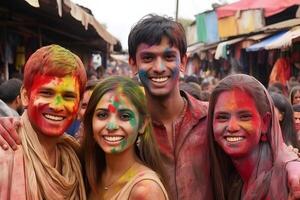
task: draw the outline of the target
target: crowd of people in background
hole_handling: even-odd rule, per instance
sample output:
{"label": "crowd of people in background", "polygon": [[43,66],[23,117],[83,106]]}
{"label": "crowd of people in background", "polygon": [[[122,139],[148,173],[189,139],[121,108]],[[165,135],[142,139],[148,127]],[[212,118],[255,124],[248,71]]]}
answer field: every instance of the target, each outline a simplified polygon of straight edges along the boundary
{"label": "crowd of people in background", "polygon": [[[30,57],[25,66],[23,85],[21,80],[12,79],[0,84],[0,116],[22,116],[13,120],[0,117],[0,199],[111,199],[116,200],[131,199],[186,200],[235,199],[251,200],[258,199],[299,199],[300,163],[298,153],[300,134],[300,85],[295,78],[291,78],[288,86],[275,82],[266,87],[253,77],[243,74],[229,74],[221,80],[212,76],[202,77],[184,75],[187,58],[186,52],[187,48],[184,30],[181,24],[170,18],[151,14],[144,17],[132,28],[128,38],[129,50],[129,62],[134,78],[114,76],[108,72],[102,78],[85,71],[81,60],[73,53],[58,45],[51,45],[40,48]],[[14,126],[18,120],[21,126]]]}

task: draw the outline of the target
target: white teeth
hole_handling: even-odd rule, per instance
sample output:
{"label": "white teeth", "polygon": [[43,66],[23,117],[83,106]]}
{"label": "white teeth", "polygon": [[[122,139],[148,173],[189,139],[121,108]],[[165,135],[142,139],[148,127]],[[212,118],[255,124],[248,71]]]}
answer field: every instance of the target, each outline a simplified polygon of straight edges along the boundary
{"label": "white teeth", "polygon": [[125,137],[121,136],[103,136],[104,139],[110,142],[113,142],[120,141]]}
{"label": "white teeth", "polygon": [[55,121],[61,121],[65,118],[64,117],[51,115],[49,114],[45,114],[44,116],[48,119]]}
{"label": "white teeth", "polygon": [[243,137],[226,137],[225,139],[229,142],[235,142],[243,140]]}
{"label": "white teeth", "polygon": [[167,77],[160,77],[156,78],[151,78],[152,81],[157,82],[163,82],[167,80],[169,78]]}

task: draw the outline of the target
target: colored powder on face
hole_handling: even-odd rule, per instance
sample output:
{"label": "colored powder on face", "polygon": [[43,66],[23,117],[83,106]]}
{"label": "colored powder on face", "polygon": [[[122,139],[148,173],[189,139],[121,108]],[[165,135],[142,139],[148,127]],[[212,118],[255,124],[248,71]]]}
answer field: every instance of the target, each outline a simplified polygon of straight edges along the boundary
{"label": "colored powder on face", "polygon": [[107,127],[107,129],[111,130],[115,130],[119,128],[118,127],[115,123],[111,122],[108,122]]}
{"label": "colored powder on face", "polygon": [[60,96],[56,96],[54,101],[55,105],[59,105],[62,104],[62,97]]}
{"label": "colored powder on face", "polygon": [[137,124],[135,115],[133,114],[135,113],[131,113],[131,115],[132,115],[130,120],[129,121],[131,126],[134,128],[136,125]]}
{"label": "colored powder on face", "polygon": [[109,104],[108,108],[109,112],[115,113],[116,111],[116,107],[114,105],[110,104]]}
{"label": "colored powder on face", "polygon": [[179,67],[175,67],[172,71],[172,79],[177,79],[179,76],[180,72]]}
{"label": "colored powder on face", "polygon": [[115,95],[113,102],[113,104],[115,108],[119,108],[120,104],[120,103],[119,99],[117,95]]}
{"label": "colored powder on face", "polygon": [[139,73],[139,77],[144,86],[148,86],[149,84],[147,73],[146,71],[141,69],[140,71],[139,69],[138,75]]}
{"label": "colored powder on face", "polygon": [[113,154],[119,153],[118,152],[114,147],[111,151],[112,155]]}
{"label": "colored powder on face", "polygon": [[[121,150],[123,150],[126,146],[128,142],[126,141],[128,140],[122,140],[120,144],[121,144]],[[129,139],[130,139],[130,138],[129,137]]]}

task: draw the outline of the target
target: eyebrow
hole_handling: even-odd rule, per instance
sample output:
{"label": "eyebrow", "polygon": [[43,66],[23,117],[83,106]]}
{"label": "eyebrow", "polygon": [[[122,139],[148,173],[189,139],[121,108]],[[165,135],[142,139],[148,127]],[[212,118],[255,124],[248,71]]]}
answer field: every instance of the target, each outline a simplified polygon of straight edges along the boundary
{"label": "eyebrow", "polygon": [[[148,51],[149,50],[145,50],[140,53],[141,56],[146,55],[153,55],[158,54],[156,52]],[[166,54],[171,54],[169,53],[176,54],[177,53],[176,50],[170,49],[166,49],[168,50],[165,50],[161,53],[159,53],[163,55]]]}

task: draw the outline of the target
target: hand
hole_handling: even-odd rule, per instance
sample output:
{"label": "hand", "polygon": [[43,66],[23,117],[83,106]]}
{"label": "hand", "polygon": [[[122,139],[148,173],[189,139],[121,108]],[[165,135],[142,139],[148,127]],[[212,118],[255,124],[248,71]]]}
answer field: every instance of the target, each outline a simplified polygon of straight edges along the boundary
{"label": "hand", "polygon": [[300,162],[298,161],[290,161],[286,166],[286,167],[288,178],[289,191],[290,191],[289,199],[300,199]]}
{"label": "hand", "polygon": [[3,150],[8,150],[10,146],[13,150],[17,150],[17,145],[21,145],[21,141],[18,135],[17,130],[20,126],[21,125],[20,120],[19,118],[7,117],[0,117],[0,146],[1,146]]}

